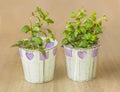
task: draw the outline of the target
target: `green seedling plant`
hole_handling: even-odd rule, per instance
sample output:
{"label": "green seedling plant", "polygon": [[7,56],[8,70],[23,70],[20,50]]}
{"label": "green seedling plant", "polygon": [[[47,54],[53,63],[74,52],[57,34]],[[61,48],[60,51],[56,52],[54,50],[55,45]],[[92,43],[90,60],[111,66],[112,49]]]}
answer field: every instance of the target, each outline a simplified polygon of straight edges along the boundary
{"label": "green seedling plant", "polygon": [[63,40],[62,41],[62,46],[66,45],[70,45],[75,48],[90,48],[94,46],[96,44],[98,44],[99,38],[98,39],[98,34],[101,34],[102,32],[102,22],[103,20],[107,21],[106,15],[104,15],[100,18],[97,18],[97,16],[96,11],[92,11],[91,14],[88,15],[86,10],[85,9],[81,9],[80,11],[79,9],[77,13],[73,12],[70,14],[71,20],[70,22],[70,20],[66,22],[66,28],[63,32],[63,33],[65,36]]}
{"label": "green seedling plant", "polygon": [[[26,49],[31,50],[38,50],[44,55],[46,55],[45,48],[46,50],[46,44],[50,43],[52,38],[52,40],[55,40],[54,34],[52,32],[49,28],[45,28],[47,29],[43,28],[44,23],[45,24],[49,24],[47,25],[54,23],[54,21],[50,18],[47,16],[49,15],[48,12],[43,12],[42,9],[41,9],[38,7],[36,7],[36,9],[33,13],[32,11],[32,15],[29,20],[30,20],[30,25],[25,25],[23,26],[21,31],[25,33],[29,33],[30,35],[30,37],[26,39],[21,40],[16,43],[13,45],[11,46],[13,47],[17,47]],[[45,38],[43,41],[43,37]],[[34,22],[32,21],[35,20]]]}

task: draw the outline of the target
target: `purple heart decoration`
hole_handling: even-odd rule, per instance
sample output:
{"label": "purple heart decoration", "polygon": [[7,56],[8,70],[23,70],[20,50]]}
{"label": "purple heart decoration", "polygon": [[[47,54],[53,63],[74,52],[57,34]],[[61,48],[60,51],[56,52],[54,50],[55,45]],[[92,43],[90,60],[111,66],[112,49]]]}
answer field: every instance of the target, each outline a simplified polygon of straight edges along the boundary
{"label": "purple heart decoration", "polygon": [[84,59],[86,57],[87,53],[86,51],[80,51],[79,50],[78,55],[81,59]]}
{"label": "purple heart decoration", "polygon": [[57,51],[56,47],[54,50],[53,48],[53,55],[55,56]]}
{"label": "purple heart decoration", "polygon": [[66,56],[72,57],[72,49],[65,49]]}
{"label": "purple heart decoration", "polygon": [[23,57],[22,53],[22,49],[20,49],[19,52],[20,56]]}
{"label": "purple heart decoration", "polygon": [[32,60],[34,56],[34,54],[30,52],[26,52],[26,57],[30,60]]}
{"label": "purple heart decoration", "polygon": [[49,42],[51,43],[46,44],[46,48],[50,48],[54,47],[54,42]]}
{"label": "purple heart decoration", "polygon": [[49,58],[49,52],[46,53],[46,58],[41,52],[40,55],[40,60],[44,60]]}
{"label": "purple heart decoration", "polygon": [[95,57],[97,56],[98,50],[99,49],[94,49],[92,53],[92,56]]}

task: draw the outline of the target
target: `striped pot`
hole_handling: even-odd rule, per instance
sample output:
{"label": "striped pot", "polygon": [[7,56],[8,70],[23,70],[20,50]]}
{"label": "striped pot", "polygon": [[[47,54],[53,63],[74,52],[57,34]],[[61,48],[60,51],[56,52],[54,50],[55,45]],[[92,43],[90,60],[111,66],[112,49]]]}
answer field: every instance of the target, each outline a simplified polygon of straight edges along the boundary
{"label": "striped pot", "polygon": [[56,52],[57,48],[56,49],[57,43],[57,41],[55,41],[47,45],[46,53],[46,57],[44,57],[44,55],[40,52],[36,50],[29,50],[21,48],[19,48],[19,50],[20,54],[23,67],[23,68],[25,79],[26,80],[29,82],[34,83],[42,83],[47,82],[51,80],[53,80],[54,76],[55,60],[56,56]]}
{"label": "striped pot", "polygon": [[66,59],[66,64],[68,76],[69,78],[75,81],[82,81],[80,82],[85,81],[91,80],[96,77],[96,70],[97,60],[98,46],[91,48],[81,49],[83,48],[79,49],[71,48],[68,46],[64,46],[65,53]]}

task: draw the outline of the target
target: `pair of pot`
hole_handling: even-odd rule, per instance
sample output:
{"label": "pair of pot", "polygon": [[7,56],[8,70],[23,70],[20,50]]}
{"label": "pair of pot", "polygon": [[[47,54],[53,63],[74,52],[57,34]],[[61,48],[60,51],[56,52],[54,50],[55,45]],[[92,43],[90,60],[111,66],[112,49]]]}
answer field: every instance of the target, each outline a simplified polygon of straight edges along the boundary
{"label": "pair of pot", "polygon": [[[56,45],[57,47],[58,42],[56,40],[48,44],[46,51],[46,57],[40,52],[36,50],[30,50],[22,48],[19,48],[19,50],[22,62],[23,68],[25,79],[26,80],[29,82],[34,83],[42,83],[47,82],[53,80],[54,76],[55,65],[55,61],[57,49]],[[96,64],[98,48],[97,46],[92,48],[84,49],[78,49],[72,48],[69,46],[64,46],[66,58],[66,62],[68,77],[73,80],[78,81],[85,81],[90,80],[94,78],[95,78],[96,74]]]}

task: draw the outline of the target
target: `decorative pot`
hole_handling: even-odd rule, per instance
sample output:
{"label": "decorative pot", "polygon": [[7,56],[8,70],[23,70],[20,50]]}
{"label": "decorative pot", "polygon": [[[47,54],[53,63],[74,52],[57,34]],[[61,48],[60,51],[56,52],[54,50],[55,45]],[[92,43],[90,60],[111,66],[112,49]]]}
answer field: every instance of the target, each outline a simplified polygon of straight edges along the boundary
{"label": "decorative pot", "polygon": [[56,53],[57,48],[56,47],[58,43],[56,40],[54,41],[53,41],[47,45],[46,54],[46,58],[40,51],[34,50],[30,50],[22,48],[19,48],[19,50],[22,62],[23,68],[25,79],[26,80],[29,82],[34,83],[42,83],[47,82],[51,80],[53,80],[54,76],[55,63]]}
{"label": "decorative pot", "polygon": [[75,81],[86,81],[91,80],[96,77],[96,70],[97,60],[98,46],[94,46],[93,48],[81,48],[79,49],[73,48],[69,46],[64,46],[66,59],[66,64],[68,76],[69,78]]}

